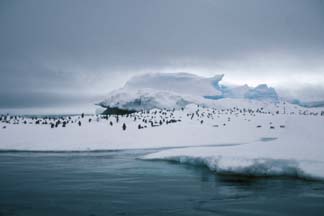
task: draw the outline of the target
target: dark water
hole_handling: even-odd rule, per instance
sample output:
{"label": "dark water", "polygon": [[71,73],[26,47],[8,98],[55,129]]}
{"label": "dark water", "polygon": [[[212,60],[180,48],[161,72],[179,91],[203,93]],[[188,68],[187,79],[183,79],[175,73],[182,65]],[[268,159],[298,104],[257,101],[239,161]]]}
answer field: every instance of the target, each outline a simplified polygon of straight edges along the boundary
{"label": "dark water", "polygon": [[142,151],[91,152],[75,153],[48,153],[6,152],[0,153],[0,215],[84,215],[88,216],[113,215],[229,215],[324,215],[324,182],[279,178],[247,178],[218,176],[203,167],[197,167],[160,161],[146,161],[134,159],[146,152]]}

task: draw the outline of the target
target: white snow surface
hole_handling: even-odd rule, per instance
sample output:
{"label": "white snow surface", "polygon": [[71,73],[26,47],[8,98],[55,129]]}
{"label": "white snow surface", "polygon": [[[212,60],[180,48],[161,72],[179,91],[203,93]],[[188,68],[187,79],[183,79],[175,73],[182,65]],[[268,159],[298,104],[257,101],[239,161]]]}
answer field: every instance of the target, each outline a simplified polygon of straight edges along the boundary
{"label": "white snow surface", "polygon": [[[252,124],[248,120],[247,116],[230,114],[224,110],[239,102],[248,109],[266,105],[258,102],[238,101],[236,102],[231,99],[224,99],[219,101],[218,107],[220,114],[215,114],[213,119],[195,116],[192,120],[187,115],[195,112],[199,109],[199,113],[206,112],[211,112],[211,109],[199,107],[193,104],[187,105],[184,111],[180,110],[175,111],[173,117],[168,114],[167,119],[181,119],[181,122],[155,127],[151,127],[149,123],[145,124],[140,120],[136,120],[123,116],[119,117],[119,121],[117,124],[115,117],[111,116],[108,120],[98,119],[94,116],[87,116],[83,119],[79,117],[71,117],[75,121],[81,121],[82,125],[80,128],[77,123],[69,124],[64,128],[60,127],[53,129],[48,125],[41,125],[29,124],[29,119],[27,124],[9,124],[0,123],[0,149],[53,151],[76,150],[80,151],[87,150],[95,150],[145,148],[155,148],[185,146],[216,145],[246,143],[258,140],[262,137],[277,137],[280,130],[270,130],[267,128],[256,129],[255,127],[258,122],[275,121],[282,124],[285,120],[278,116],[261,114],[254,117],[255,122]],[[153,109],[149,114],[143,114],[146,119],[160,120],[160,114],[153,114],[157,110]],[[147,128],[140,130],[138,128],[138,124],[147,125]],[[276,110],[275,106],[268,104],[267,110]],[[126,132],[121,129],[124,122],[127,126]],[[87,122],[89,118],[93,119],[91,123]],[[113,122],[113,126],[108,125],[111,120]],[[199,122],[204,119],[203,125]],[[232,119],[228,123],[228,117]],[[1,128],[6,125],[6,129]],[[223,113],[219,110],[224,109]],[[226,126],[222,126],[225,122]],[[220,127],[213,127],[216,125]]]}
{"label": "white snow surface", "polygon": [[[306,178],[315,179],[324,179],[324,117],[304,116],[281,116],[284,120],[285,127],[277,137],[277,139],[267,139],[255,141],[236,146],[212,147],[196,147],[166,150],[144,156],[143,159],[159,159],[175,161],[182,163],[205,165],[215,172],[225,174],[233,174],[253,176],[285,176]],[[279,119],[273,121],[276,126]],[[273,135],[268,134],[268,137],[272,137]],[[245,133],[245,131],[240,132]]]}
{"label": "white snow surface", "polygon": [[[117,124],[115,116],[110,116],[108,120],[99,118],[96,116],[72,117],[73,122],[53,129],[49,125],[35,124],[33,120],[27,119],[27,124],[17,124],[0,122],[0,150],[56,151],[77,151],[100,150],[133,149],[149,148],[156,149],[155,153],[144,156],[143,159],[173,160],[185,163],[198,164],[204,164],[217,173],[234,174],[258,176],[270,176],[283,175],[308,178],[324,179],[324,116],[320,116],[321,108],[308,109],[289,104],[275,104],[257,101],[241,99],[219,99],[213,104],[214,108],[203,107],[192,104],[187,105],[184,110],[167,111],[154,109],[147,113],[134,113],[129,117],[121,116]],[[144,123],[143,119],[152,120],[155,126],[163,119],[168,120],[182,120],[175,123],[168,124],[164,123],[160,126],[151,127],[150,123]],[[122,127],[123,122],[127,125],[127,129],[123,132]],[[148,128],[138,129],[139,124]],[[249,113],[249,109],[260,112]],[[81,128],[76,122],[82,122]],[[108,123],[113,121],[113,127]],[[133,116],[137,116],[136,121]],[[270,129],[271,125],[275,129]],[[89,124],[89,118],[92,120]],[[162,112],[166,112],[165,116]]]}

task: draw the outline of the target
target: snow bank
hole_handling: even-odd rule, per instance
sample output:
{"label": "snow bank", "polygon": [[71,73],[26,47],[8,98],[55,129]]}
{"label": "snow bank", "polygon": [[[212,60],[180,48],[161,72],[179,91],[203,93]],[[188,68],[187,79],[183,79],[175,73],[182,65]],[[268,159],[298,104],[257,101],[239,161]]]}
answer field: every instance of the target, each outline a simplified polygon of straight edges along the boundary
{"label": "snow bank", "polygon": [[[207,166],[210,170],[214,171],[220,174],[241,175],[248,176],[283,176],[313,179],[324,179],[324,162],[301,160],[299,161],[291,159],[292,160],[261,158],[251,158],[237,157],[215,156],[205,157],[183,156],[167,156],[159,159],[194,165],[203,165]],[[148,156],[143,159],[157,159],[156,156]]]}
{"label": "snow bank", "polygon": [[279,159],[256,157],[257,158],[238,157],[234,157],[218,155],[214,156],[194,156],[182,155],[187,153],[185,152],[177,156],[162,155],[149,155],[142,158],[142,159],[159,160],[175,161],[176,162],[200,166],[203,165],[207,166],[210,170],[214,171],[219,174],[237,175],[262,177],[267,176],[284,176],[301,178],[312,179],[320,179],[324,180],[324,162],[322,161],[294,160],[296,159]]}
{"label": "snow bank", "polygon": [[292,117],[287,119],[287,130],[277,139],[265,142],[259,141],[237,146],[187,148],[166,150],[144,156],[143,159],[166,160],[176,161],[182,163],[205,165],[215,172],[223,174],[233,174],[253,176],[286,176],[317,179],[324,179],[324,119],[322,118],[297,116],[299,117]]}

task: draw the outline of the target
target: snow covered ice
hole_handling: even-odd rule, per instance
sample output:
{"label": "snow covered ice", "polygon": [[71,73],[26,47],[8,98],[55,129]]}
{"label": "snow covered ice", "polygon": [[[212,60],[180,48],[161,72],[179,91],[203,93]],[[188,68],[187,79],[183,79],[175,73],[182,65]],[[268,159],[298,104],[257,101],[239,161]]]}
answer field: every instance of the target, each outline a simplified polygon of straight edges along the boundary
{"label": "snow covered ice", "polygon": [[[217,173],[256,176],[285,176],[307,178],[324,179],[324,146],[323,144],[324,136],[322,132],[324,128],[324,120],[315,117],[301,116],[287,117],[281,116],[285,118],[285,129],[274,139],[264,140],[260,140],[236,146],[218,147],[201,147],[177,149],[166,150],[145,156],[143,159],[162,159],[176,161],[182,163],[205,165]],[[278,121],[272,123],[278,127]]]}

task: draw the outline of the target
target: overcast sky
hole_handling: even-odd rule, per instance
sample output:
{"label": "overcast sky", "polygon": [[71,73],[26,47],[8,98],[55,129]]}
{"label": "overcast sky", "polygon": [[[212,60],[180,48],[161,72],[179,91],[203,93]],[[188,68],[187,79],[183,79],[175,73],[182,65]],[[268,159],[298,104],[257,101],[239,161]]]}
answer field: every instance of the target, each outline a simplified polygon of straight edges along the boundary
{"label": "overcast sky", "polygon": [[122,86],[128,78],[135,74],[147,72],[173,72],[186,71],[205,76],[224,73],[224,82],[255,85],[259,83],[267,83],[275,87],[285,95],[294,96],[311,100],[324,99],[324,0],[318,0],[187,0],[119,0],[112,1],[68,0],[30,0],[26,1],[0,0],[0,7],[0,108],[39,107],[92,103],[101,99],[111,90]]}

